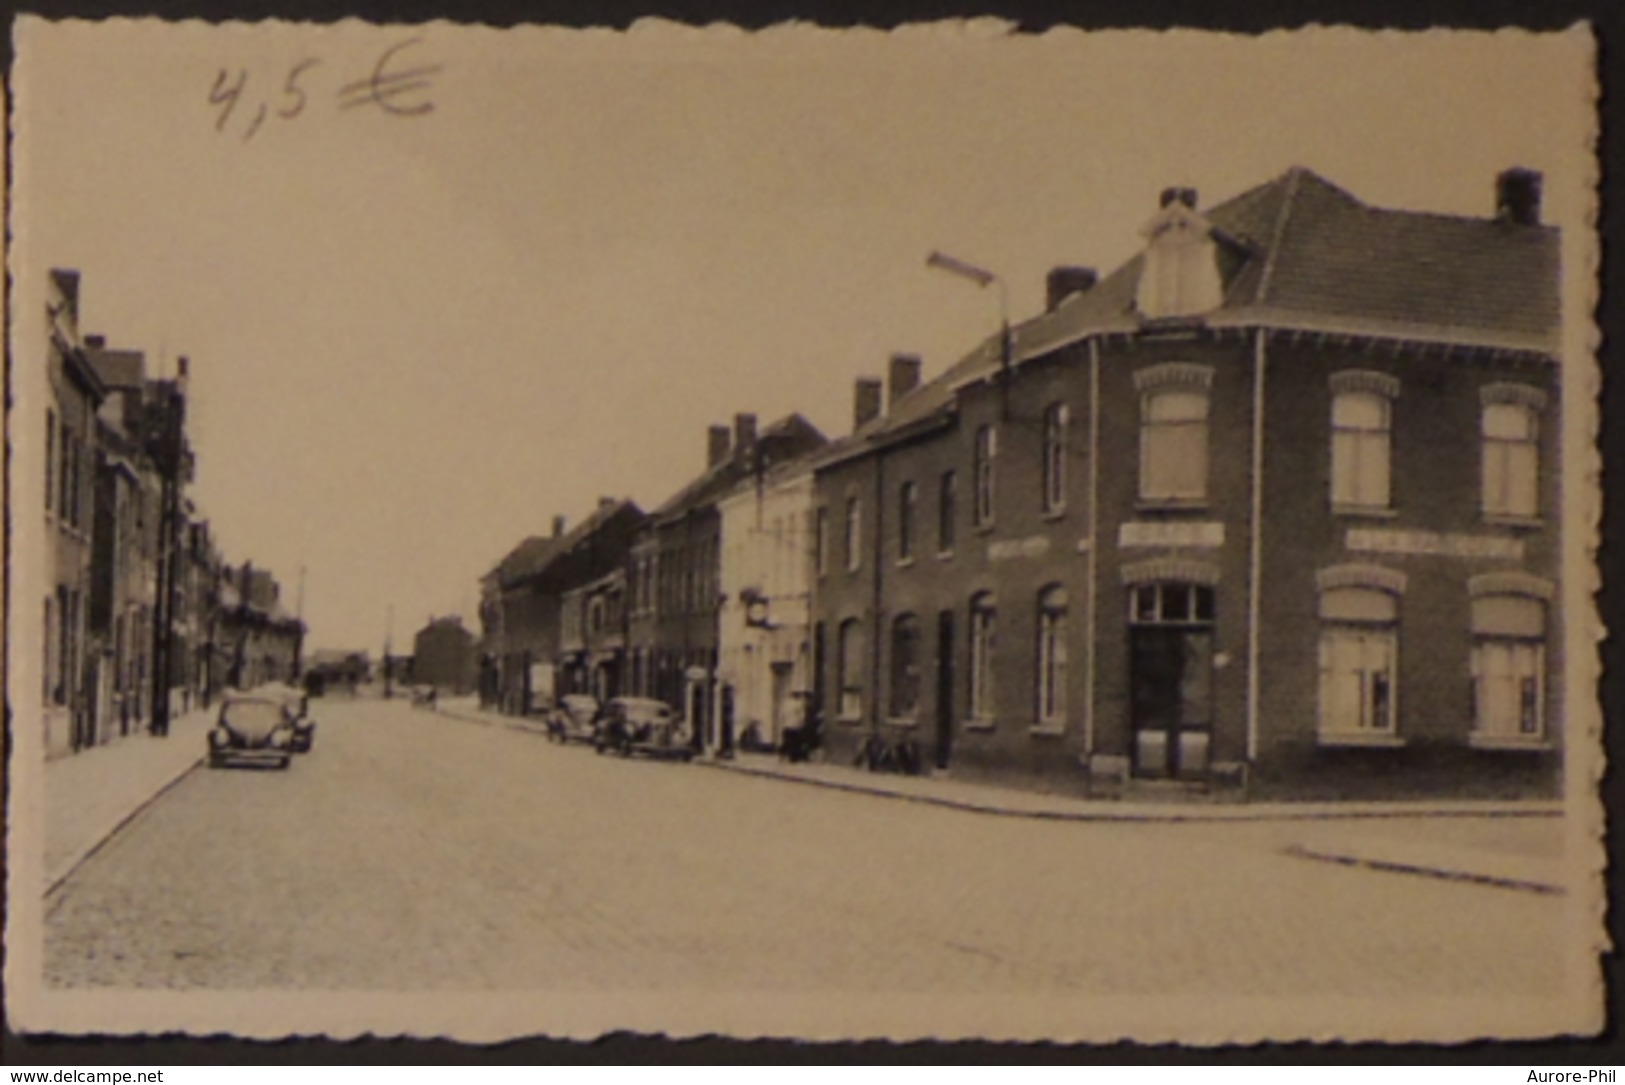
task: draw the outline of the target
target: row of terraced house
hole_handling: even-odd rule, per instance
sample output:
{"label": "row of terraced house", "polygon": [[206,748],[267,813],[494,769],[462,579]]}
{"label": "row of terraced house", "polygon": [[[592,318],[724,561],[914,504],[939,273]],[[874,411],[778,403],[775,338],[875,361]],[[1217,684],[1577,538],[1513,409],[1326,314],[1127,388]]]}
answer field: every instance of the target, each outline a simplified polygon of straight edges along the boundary
{"label": "row of terraced house", "polygon": [[562,691],[655,696],[678,708],[706,750],[777,744],[788,727],[815,728],[823,757],[848,764],[885,748],[905,767],[1052,791],[1103,794],[1190,787],[1268,797],[1535,796],[1560,788],[1562,751],[1559,232],[1540,221],[1541,176],[1518,168],[1488,179],[1482,217],[1375,208],[1307,169],[1297,168],[1207,209],[1190,189],[1170,188],[1149,204],[1139,254],[1105,276],[1073,266],[1051,272],[1046,306],[926,380],[918,357],[895,355],[881,377],[856,380],[852,432],[830,440],[797,414],[760,429],[750,413],[708,432],[705,470],[652,512],[608,498],[578,527],[524,540],[483,579],[481,694],[510,713],[539,712]]}
{"label": "row of terraced house", "polygon": [[80,276],[63,268],[48,273],[45,358],[50,386],[43,421],[46,586],[41,615],[43,727],[47,757],[62,756],[136,733],[164,734],[172,717],[207,705],[228,687],[248,688],[271,680],[292,681],[296,675],[304,625],[282,605],[280,585],[268,570],[224,561],[210,528],[187,493],[197,463],[186,429],[188,362],[179,358],[174,377],[151,377],[142,351],[110,348],[103,337],[80,333]]}

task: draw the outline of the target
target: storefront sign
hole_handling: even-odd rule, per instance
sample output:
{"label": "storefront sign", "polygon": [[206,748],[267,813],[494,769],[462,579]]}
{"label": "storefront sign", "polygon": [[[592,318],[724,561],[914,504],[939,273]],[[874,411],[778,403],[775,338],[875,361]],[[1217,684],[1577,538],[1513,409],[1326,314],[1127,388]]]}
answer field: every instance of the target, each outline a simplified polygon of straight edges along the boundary
{"label": "storefront sign", "polygon": [[995,562],[1006,560],[1038,557],[1048,552],[1051,544],[1047,535],[1036,535],[1021,539],[996,541],[988,545],[988,559]]}
{"label": "storefront sign", "polygon": [[1521,561],[1525,555],[1522,540],[1495,536],[1435,533],[1426,531],[1370,528],[1352,528],[1347,531],[1346,546],[1348,550],[1396,554],[1472,558],[1483,558]]}
{"label": "storefront sign", "polygon": [[1120,548],[1154,547],[1217,548],[1224,544],[1224,524],[1220,522],[1128,521],[1120,525],[1118,544]]}

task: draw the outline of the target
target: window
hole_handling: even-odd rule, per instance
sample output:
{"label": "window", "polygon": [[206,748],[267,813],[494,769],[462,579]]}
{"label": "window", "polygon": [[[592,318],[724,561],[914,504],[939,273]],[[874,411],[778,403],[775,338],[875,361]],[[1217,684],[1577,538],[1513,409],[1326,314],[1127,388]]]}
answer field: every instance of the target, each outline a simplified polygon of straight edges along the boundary
{"label": "window", "polygon": [[841,623],[838,632],[838,679],[839,717],[843,720],[854,721],[862,719],[862,662],[860,622],[856,619],[849,619]]}
{"label": "window", "polygon": [[1391,403],[1388,397],[1372,391],[1351,391],[1334,395],[1332,406],[1332,445],[1331,498],[1335,507],[1387,509],[1390,505]]}
{"label": "window", "polygon": [[58,505],[59,514],[70,526],[76,523],[74,504],[76,500],[75,465],[76,455],[71,431],[64,419],[59,424],[59,429],[62,454],[59,479],[61,487]]}
{"label": "window", "polygon": [[815,571],[818,576],[823,576],[827,573],[828,557],[828,509],[821,507],[814,511],[814,559]]}
{"label": "window", "polygon": [[1137,625],[1205,625],[1214,622],[1215,603],[1214,590],[1211,585],[1183,582],[1163,582],[1159,583],[1140,583],[1134,587],[1130,597],[1130,623]]}
{"label": "window", "polygon": [[918,710],[921,686],[920,652],[921,646],[920,622],[912,615],[906,614],[896,618],[892,625],[890,685],[890,715],[895,718],[905,719],[914,717]]}
{"label": "window", "polygon": [[54,700],[53,695],[55,672],[55,623],[53,599],[48,595],[44,600],[43,655],[44,701],[49,704]]}
{"label": "window", "polygon": [[951,553],[955,547],[957,473],[950,470],[941,475],[939,483],[938,526],[938,552],[944,554]]}
{"label": "window", "polygon": [[1389,591],[1353,586],[1323,590],[1320,599],[1321,617],[1324,623],[1319,646],[1320,693],[1319,728],[1323,739],[1352,742],[1391,739],[1395,732],[1397,653],[1397,597]]}
{"label": "window", "polygon": [[1066,461],[1068,444],[1069,408],[1065,403],[1050,404],[1044,414],[1043,447],[1043,477],[1042,508],[1046,513],[1060,512],[1065,506]]}
{"label": "window", "polygon": [[975,433],[973,453],[974,503],[974,521],[979,526],[988,526],[994,521],[994,467],[997,450],[996,433],[992,426],[982,426]]}
{"label": "window", "polygon": [[1526,518],[1534,518],[1538,513],[1538,421],[1535,410],[1526,404],[1493,402],[1485,405],[1482,416],[1482,507],[1485,515]]}
{"label": "window", "polygon": [[47,513],[53,509],[55,502],[56,472],[56,416],[54,410],[47,409],[46,437],[47,445],[45,488],[45,506]]}
{"label": "window", "polygon": [[1064,587],[1053,586],[1040,593],[1038,604],[1037,647],[1037,721],[1041,726],[1064,727],[1066,712],[1067,658],[1067,597]]}
{"label": "window", "polygon": [[1140,465],[1140,495],[1143,500],[1159,502],[1198,502],[1206,499],[1207,477],[1209,395],[1205,388],[1174,386],[1147,392],[1142,398]]}
{"label": "window", "polygon": [[1544,601],[1533,597],[1508,594],[1492,594],[1473,599],[1471,613],[1472,629],[1475,639],[1471,662],[1473,719],[1472,742],[1478,745],[1541,744],[1545,737],[1544,704],[1544,646],[1546,617]]}
{"label": "window", "polygon": [[908,481],[901,484],[899,489],[898,510],[898,540],[899,560],[907,561],[913,558],[913,548],[915,517],[917,502],[917,487],[914,482]]}
{"label": "window", "polygon": [[845,508],[844,561],[845,566],[849,571],[858,569],[861,563],[861,506],[858,498],[854,496],[847,499]]}
{"label": "window", "polygon": [[995,643],[996,610],[994,598],[990,593],[983,593],[973,597],[970,606],[968,688],[967,706],[971,719],[992,722],[995,713],[993,658]]}

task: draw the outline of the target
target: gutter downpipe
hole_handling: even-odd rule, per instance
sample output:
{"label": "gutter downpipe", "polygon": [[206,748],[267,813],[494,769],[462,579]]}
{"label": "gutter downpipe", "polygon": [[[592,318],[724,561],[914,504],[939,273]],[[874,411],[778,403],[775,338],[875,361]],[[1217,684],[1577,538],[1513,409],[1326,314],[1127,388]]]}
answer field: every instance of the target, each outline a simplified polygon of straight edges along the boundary
{"label": "gutter downpipe", "polygon": [[1088,518],[1089,544],[1086,559],[1088,590],[1086,601],[1085,681],[1083,751],[1086,770],[1095,745],[1094,727],[1096,679],[1096,653],[1098,605],[1097,574],[1100,536],[1098,518],[1099,449],[1100,445],[1100,340],[1096,337],[1089,340],[1089,437]]}
{"label": "gutter downpipe", "polygon": [[1263,507],[1264,427],[1267,330],[1259,326],[1255,331],[1253,357],[1253,425],[1251,459],[1251,496],[1248,621],[1248,673],[1246,754],[1249,774],[1256,760],[1258,749],[1260,675],[1260,632]]}

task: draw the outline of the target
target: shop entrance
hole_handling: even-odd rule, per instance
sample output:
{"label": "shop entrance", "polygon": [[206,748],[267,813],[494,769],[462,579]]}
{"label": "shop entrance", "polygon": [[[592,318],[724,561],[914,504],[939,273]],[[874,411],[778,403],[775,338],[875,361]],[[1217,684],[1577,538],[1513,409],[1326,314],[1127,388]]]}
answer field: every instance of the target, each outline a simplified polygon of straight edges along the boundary
{"label": "shop entrance", "polygon": [[1134,773],[1140,777],[1163,778],[1200,777],[1208,770],[1212,732],[1212,700],[1214,593],[1210,586],[1181,583],[1138,584],[1131,591],[1130,633],[1131,705]]}

